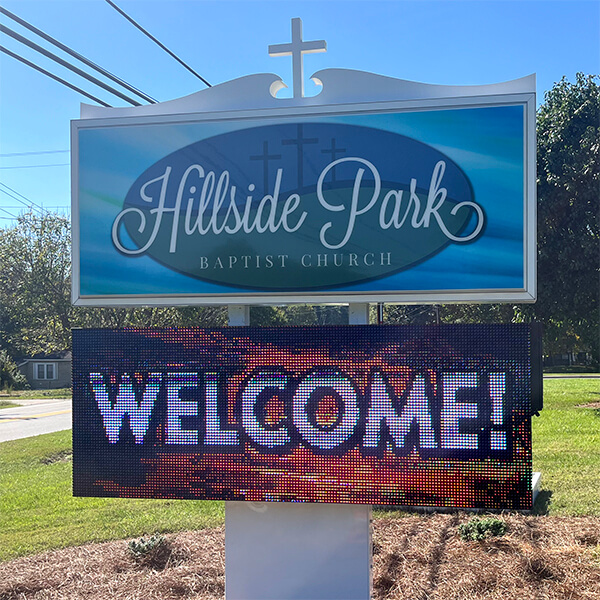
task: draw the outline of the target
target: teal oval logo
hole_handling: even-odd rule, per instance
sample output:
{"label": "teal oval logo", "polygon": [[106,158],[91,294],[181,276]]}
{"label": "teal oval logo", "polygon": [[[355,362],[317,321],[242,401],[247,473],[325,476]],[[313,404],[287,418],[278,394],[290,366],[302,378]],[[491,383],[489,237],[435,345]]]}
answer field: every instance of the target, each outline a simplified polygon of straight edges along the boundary
{"label": "teal oval logo", "polygon": [[474,242],[485,229],[485,214],[474,198],[469,180],[457,164],[435,148],[405,136],[373,128],[334,123],[277,124],[238,130],[195,142],[159,160],[140,175],[127,193],[122,210],[113,221],[112,240],[118,251],[127,256],[147,255],[170,269],[195,278],[235,288],[294,292],[341,287],[383,277],[412,267],[441,252],[448,244]]}

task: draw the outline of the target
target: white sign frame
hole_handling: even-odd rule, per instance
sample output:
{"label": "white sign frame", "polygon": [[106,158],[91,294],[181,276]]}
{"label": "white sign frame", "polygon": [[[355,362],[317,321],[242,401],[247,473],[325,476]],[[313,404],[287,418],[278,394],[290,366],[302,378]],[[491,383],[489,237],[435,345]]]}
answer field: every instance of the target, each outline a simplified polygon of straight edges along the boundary
{"label": "white sign frame", "polygon": [[[379,302],[409,304],[487,302],[536,302],[536,205],[535,76],[501,84],[474,87],[430,86],[355,71],[327,70],[312,77],[320,82],[330,82],[318,97],[276,100],[271,93],[265,94],[267,76],[275,79],[269,86],[270,91],[278,87],[276,76],[255,75],[208,89],[183,99],[150,106],[110,109],[83,106],[81,119],[72,122],[73,272],[73,304],[81,306],[154,306],[264,304]],[[295,117],[369,114],[504,106],[521,104],[524,108],[523,231],[523,288],[506,289],[462,290],[441,289],[437,290],[376,291],[320,290],[304,292],[257,291],[203,294],[176,293],[133,295],[83,295],[80,291],[80,224],[78,159],[79,153],[79,133],[84,130],[153,124],[229,122],[241,122],[250,119],[268,123],[270,119],[291,119]],[[373,100],[359,96],[341,103],[341,97],[348,97],[352,89],[368,89]]]}

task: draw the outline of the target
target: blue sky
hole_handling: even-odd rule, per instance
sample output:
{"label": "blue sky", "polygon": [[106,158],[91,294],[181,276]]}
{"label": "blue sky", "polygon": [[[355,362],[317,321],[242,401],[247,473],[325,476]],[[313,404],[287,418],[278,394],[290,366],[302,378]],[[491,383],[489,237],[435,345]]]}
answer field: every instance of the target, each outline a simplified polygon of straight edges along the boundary
{"label": "blue sky", "polygon": [[[543,93],[564,76],[573,81],[576,72],[600,73],[600,2],[594,0],[576,1],[517,0],[367,1],[292,1],[116,0],[117,4],[214,85],[252,73],[275,73],[291,86],[291,58],[269,58],[267,45],[288,42],[291,35],[290,18],[302,17],[305,40],[326,39],[329,51],[305,57],[305,76],[326,68],[358,69],[415,81],[454,85],[495,83],[537,73],[538,103],[543,101]],[[70,203],[69,120],[79,118],[80,103],[89,100],[0,53],[0,182],[37,204],[67,213]],[[3,0],[4,7],[158,100],[165,101],[205,89],[203,84],[133,27],[103,0]],[[118,107],[126,104],[4,35],[1,44]],[[9,213],[18,214],[20,204],[2,191],[0,201],[0,226],[11,223]],[[23,34],[24,29],[3,15],[0,22]],[[306,92],[309,96],[318,90],[307,80]]]}

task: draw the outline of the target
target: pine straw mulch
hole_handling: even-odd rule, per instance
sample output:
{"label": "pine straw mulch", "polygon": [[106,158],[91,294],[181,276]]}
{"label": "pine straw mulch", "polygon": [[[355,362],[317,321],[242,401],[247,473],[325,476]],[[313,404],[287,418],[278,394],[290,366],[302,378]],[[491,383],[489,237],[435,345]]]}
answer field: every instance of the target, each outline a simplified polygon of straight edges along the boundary
{"label": "pine straw mulch", "polygon": [[[574,518],[522,516],[518,514],[500,515],[509,527],[505,535],[480,542],[461,541],[457,526],[469,520],[472,515],[460,514],[413,515],[402,518],[379,518],[373,522],[373,600],[568,600],[600,599],[600,518],[588,517]],[[137,562],[129,555],[126,541],[116,541],[48,552],[0,564],[0,600],[103,600],[107,599],[134,600],[214,600],[224,598],[224,528],[168,535],[168,542],[157,554],[144,562]]]}

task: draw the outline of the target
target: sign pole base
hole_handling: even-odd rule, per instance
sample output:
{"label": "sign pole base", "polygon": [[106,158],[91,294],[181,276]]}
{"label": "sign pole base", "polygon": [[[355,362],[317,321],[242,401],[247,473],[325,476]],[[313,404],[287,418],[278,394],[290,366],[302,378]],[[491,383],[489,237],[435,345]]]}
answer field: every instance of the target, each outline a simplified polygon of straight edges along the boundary
{"label": "sign pole base", "polygon": [[532,477],[532,509],[535,504],[539,493],[541,485],[541,476],[542,476],[541,472],[533,472]]}
{"label": "sign pole base", "polygon": [[225,548],[226,564],[226,600],[369,600],[371,587],[371,507],[362,505],[333,505],[327,504],[226,502]]}

